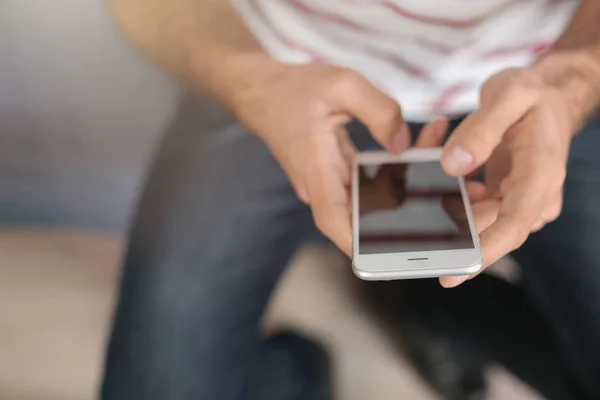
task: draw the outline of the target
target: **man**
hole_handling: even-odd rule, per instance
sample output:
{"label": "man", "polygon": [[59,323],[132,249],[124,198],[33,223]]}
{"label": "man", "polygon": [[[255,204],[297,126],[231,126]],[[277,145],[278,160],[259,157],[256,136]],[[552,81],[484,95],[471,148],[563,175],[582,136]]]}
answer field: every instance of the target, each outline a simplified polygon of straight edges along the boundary
{"label": "man", "polygon": [[[486,185],[471,183],[471,195],[486,266],[514,250],[536,305],[549,316],[567,362],[589,399],[600,396],[594,373],[600,371],[600,269],[600,247],[595,244],[600,234],[600,163],[593,150],[600,147],[600,122],[591,120],[600,103],[600,1],[496,0],[474,2],[390,0],[327,2],[312,0],[240,0],[235,8],[228,0],[112,0],[112,11],[131,38],[163,67],[219,103],[221,107],[198,95],[189,97],[181,107],[175,125],[158,152],[133,227],[103,389],[105,399],[250,399],[327,398],[326,384],[308,389],[307,381],[319,382],[318,355],[312,344],[288,333],[263,342],[258,325],[270,294],[286,262],[311,229],[311,214],[318,229],[349,255],[351,242],[348,189],[353,146],[345,131],[350,121],[360,120],[380,145],[392,152],[402,152],[410,143],[408,122],[431,121],[421,135],[421,145],[439,144],[448,127],[445,118],[470,114],[457,126],[445,146],[442,162],[447,174],[465,176],[486,165]],[[441,278],[444,287],[459,286],[467,277]]]}

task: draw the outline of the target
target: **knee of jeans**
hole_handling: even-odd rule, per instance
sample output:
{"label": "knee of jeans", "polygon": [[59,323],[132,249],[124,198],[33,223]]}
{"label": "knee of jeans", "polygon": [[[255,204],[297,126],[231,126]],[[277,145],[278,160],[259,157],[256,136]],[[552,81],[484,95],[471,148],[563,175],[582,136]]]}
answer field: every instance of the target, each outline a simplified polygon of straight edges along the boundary
{"label": "knee of jeans", "polygon": [[212,347],[229,340],[231,336],[236,336],[240,339],[258,334],[260,326],[260,320],[266,304],[266,296],[246,296],[237,279],[216,274],[194,274],[185,268],[175,265],[164,264],[159,270],[151,268],[145,269],[128,265],[124,274],[119,301],[115,331],[122,328],[128,330],[128,336],[145,336],[151,333],[162,339],[160,345],[175,346],[182,340],[193,340],[197,345],[204,344],[208,353]]}

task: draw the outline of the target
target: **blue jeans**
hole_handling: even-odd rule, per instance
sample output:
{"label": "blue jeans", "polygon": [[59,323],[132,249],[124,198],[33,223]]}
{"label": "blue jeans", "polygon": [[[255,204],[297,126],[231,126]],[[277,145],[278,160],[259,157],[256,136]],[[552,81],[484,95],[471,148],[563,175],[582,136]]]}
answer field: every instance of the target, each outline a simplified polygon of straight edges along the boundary
{"label": "blue jeans", "polygon": [[[158,150],[143,192],[131,232],[113,330],[108,352],[102,398],[106,400],[190,400],[195,399],[236,400],[331,399],[326,358],[316,346],[291,334],[266,339],[262,336],[259,324],[274,287],[288,262],[301,243],[319,236],[311,217],[310,209],[297,199],[284,173],[267,149],[220,108],[200,96],[190,96],[183,101],[173,125]],[[595,378],[600,370],[600,171],[600,160],[595,154],[600,148],[600,123],[594,122],[573,143],[565,191],[564,211],[559,219],[531,237],[515,255],[523,266],[526,286],[536,310],[547,318],[555,332],[560,356],[587,393],[600,396]],[[468,287],[478,285],[475,279]]]}

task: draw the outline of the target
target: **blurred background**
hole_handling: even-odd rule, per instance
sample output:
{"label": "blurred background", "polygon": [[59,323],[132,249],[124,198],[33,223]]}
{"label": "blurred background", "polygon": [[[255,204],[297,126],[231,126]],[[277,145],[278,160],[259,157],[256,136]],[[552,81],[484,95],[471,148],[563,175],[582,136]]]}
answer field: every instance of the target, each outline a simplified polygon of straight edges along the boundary
{"label": "blurred background", "polygon": [[[95,398],[114,296],[125,231],[146,165],[156,141],[169,122],[181,89],[146,61],[116,30],[100,0],[1,0],[0,5],[0,356],[0,400],[86,400]],[[266,330],[290,325],[322,340],[334,353],[337,394],[340,399],[432,399],[436,398],[398,354],[381,326],[362,306],[352,287],[347,261],[329,248],[307,248],[298,256],[280,288],[266,322]],[[493,399],[536,399],[530,390],[501,369],[492,366],[489,372]]]}

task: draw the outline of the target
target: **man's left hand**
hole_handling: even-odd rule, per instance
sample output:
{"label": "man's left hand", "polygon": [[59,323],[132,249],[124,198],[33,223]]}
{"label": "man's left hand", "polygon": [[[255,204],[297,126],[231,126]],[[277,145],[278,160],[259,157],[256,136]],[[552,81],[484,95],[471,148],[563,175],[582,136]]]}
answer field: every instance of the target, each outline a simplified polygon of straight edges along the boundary
{"label": "man's left hand", "polygon": [[[472,206],[480,237],[486,267],[523,244],[531,232],[537,230],[558,217],[562,206],[563,188],[570,142],[580,123],[574,116],[573,103],[568,96],[534,67],[506,70],[490,78],[482,88],[480,108],[471,114],[457,127],[445,146],[441,163],[448,174],[465,177],[485,164],[486,184],[473,190],[480,192]],[[469,276],[440,278],[444,287],[458,286]]]}

